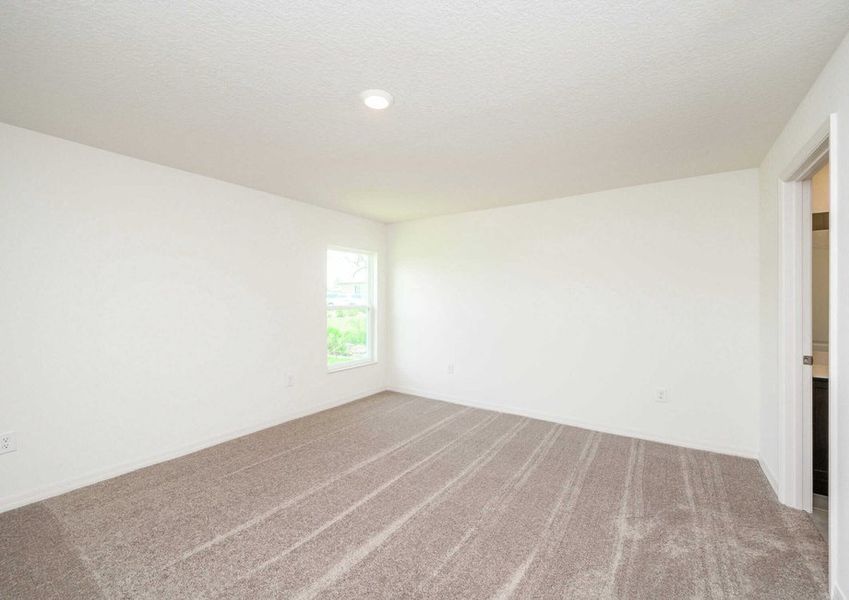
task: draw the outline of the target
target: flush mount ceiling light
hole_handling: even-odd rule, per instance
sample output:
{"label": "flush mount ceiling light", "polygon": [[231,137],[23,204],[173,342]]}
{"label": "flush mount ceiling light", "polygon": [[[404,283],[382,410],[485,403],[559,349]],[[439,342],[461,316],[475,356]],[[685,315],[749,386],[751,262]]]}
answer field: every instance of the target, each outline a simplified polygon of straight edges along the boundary
{"label": "flush mount ceiling light", "polygon": [[382,110],[390,106],[393,101],[393,96],[384,90],[376,89],[371,89],[361,92],[360,97],[367,107],[376,110]]}

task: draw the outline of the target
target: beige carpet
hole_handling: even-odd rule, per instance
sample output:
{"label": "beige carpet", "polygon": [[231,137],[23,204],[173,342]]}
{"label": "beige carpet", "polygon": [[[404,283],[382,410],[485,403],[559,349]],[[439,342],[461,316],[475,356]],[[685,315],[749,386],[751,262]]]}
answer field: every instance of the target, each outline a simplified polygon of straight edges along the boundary
{"label": "beige carpet", "polygon": [[826,599],[826,547],[808,515],[779,506],[755,461],[652,443],[392,393],[383,393],[58,497],[0,515],[0,598],[85,598],[623,598],[664,599],[707,598]]}

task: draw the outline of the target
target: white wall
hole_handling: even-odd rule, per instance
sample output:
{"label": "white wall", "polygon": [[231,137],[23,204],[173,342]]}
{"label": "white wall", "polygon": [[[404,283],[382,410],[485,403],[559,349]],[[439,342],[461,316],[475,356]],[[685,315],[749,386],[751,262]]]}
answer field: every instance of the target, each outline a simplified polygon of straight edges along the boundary
{"label": "white wall", "polygon": [[[0,456],[0,508],[5,508],[223,438],[383,389],[384,364],[327,375],[325,365],[325,249],[331,244],[377,251],[384,259],[384,225],[2,124],[0,126],[0,431],[16,431],[19,451]],[[285,373],[295,374],[295,387],[285,387]]]}
{"label": "white wall", "polygon": [[[400,390],[692,446],[753,456],[758,452],[758,171],[746,170],[392,225],[389,229],[391,336],[393,362],[390,369],[390,386]],[[656,403],[655,390],[668,387],[671,402]],[[454,376],[447,373],[449,360],[455,364]]]}
{"label": "white wall", "polygon": [[[830,156],[831,186],[834,199],[830,215],[830,243],[833,247],[830,284],[832,305],[836,305],[836,317],[830,322],[829,363],[845,380],[849,379],[849,300],[849,269],[838,265],[849,265],[849,35],[843,41],[768,153],[760,168],[760,271],[761,293],[760,303],[761,409],[761,460],[776,478],[782,477],[778,459],[779,415],[778,370],[779,361],[778,342],[779,319],[778,302],[780,175],[833,112],[838,120],[837,153]],[[832,471],[837,477],[830,480],[831,496],[838,495],[842,499],[830,513],[832,574],[844,597],[849,598],[849,472],[849,401],[849,380],[841,384],[832,376],[829,392],[837,398],[838,411],[830,425],[833,444],[829,458]],[[842,302],[833,302],[839,292]]]}

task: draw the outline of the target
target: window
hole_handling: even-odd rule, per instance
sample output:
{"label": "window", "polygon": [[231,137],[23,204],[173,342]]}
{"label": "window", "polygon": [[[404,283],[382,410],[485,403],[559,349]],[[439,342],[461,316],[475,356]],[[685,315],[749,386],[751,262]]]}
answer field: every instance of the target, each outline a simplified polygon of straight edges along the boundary
{"label": "window", "polygon": [[374,309],[375,287],[375,256],[370,253],[355,250],[329,249],[327,253],[327,279],[326,302],[327,326],[327,364],[329,370],[336,370],[373,362],[375,358],[375,318]]}

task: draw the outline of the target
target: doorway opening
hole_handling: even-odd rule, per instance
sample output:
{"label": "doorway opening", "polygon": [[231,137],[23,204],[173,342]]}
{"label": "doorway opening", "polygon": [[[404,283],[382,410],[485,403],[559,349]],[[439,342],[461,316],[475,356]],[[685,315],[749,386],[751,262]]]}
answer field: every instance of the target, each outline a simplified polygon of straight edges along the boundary
{"label": "doorway opening", "polygon": [[825,162],[811,177],[811,212],[812,234],[811,257],[811,291],[812,389],[812,518],[824,539],[828,541],[828,491],[829,379],[828,375],[829,339],[829,220],[830,209],[829,188],[829,163]]}

